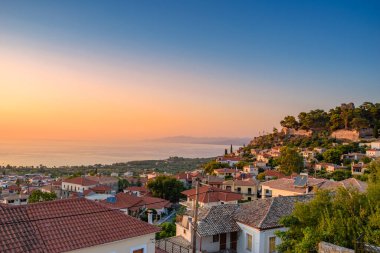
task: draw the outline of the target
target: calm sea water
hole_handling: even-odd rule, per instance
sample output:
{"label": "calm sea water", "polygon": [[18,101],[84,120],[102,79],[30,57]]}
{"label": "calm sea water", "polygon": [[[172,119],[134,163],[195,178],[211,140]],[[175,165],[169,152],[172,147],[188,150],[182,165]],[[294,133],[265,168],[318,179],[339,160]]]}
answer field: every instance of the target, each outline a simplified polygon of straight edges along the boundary
{"label": "calm sea water", "polygon": [[229,147],[222,145],[169,143],[151,142],[133,142],[105,144],[86,142],[52,141],[42,141],[40,142],[0,142],[0,164],[4,166],[8,164],[15,165],[32,165],[36,166],[41,164],[49,166],[79,165],[104,164],[109,164],[117,162],[124,162],[136,160],[167,159],[172,156],[177,156],[189,158],[213,157],[224,153],[224,149]]}

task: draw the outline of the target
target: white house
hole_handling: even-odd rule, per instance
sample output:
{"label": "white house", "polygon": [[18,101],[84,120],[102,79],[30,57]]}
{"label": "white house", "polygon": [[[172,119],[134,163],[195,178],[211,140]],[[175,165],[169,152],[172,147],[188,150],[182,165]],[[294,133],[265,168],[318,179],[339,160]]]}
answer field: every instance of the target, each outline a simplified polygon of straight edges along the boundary
{"label": "white house", "polygon": [[309,200],[313,197],[309,195],[304,195],[302,196],[296,196],[280,197],[268,199],[262,199],[254,200],[251,202],[242,204],[238,210],[234,214],[234,218],[241,230],[238,237],[238,244],[237,252],[242,253],[276,253],[276,246],[280,244],[281,240],[275,235],[275,231],[282,231],[287,230],[279,224],[279,220],[283,217],[290,214],[293,211],[295,202],[304,202]]}
{"label": "white house", "polygon": [[78,192],[82,193],[86,190],[88,190],[93,187],[95,187],[98,183],[95,181],[88,179],[84,177],[75,177],[77,178],[72,178],[63,180],[62,183],[62,190],[66,192]]}
{"label": "white house", "polygon": [[371,149],[375,149],[380,150],[380,141],[374,141],[376,142],[371,142],[370,147],[371,145]]}

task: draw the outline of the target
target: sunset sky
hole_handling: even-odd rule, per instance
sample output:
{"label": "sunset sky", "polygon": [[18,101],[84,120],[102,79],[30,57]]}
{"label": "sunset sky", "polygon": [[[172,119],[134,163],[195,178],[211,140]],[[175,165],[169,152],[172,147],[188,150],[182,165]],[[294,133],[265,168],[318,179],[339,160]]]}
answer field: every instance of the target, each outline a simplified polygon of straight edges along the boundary
{"label": "sunset sky", "polygon": [[102,140],[141,139],[180,135],[251,137],[264,130],[269,131],[286,115],[318,108],[327,109],[345,102],[361,103],[365,101],[380,102],[380,1],[307,1],[303,0],[277,1],[168,1],[20,1],[0,1],[0,138],[8,140],[35,139]]}

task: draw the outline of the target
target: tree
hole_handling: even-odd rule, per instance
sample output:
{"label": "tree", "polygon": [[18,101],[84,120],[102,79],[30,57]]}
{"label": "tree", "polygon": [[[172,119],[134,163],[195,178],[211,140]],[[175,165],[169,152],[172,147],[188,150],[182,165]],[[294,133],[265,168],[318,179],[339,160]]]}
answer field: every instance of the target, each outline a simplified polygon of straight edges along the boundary
{"label": "tree", "polygon": [[280,167],[280,171],[281,171],[287,175],[289,175],[293,172],[298,173],[300,173],[304,167],[303,161],[303,157],[299,154],[296,148],[292,148],[284,146],[281,150],[280,152],[280,156],[278,160]]}
{"label": "tree", "polygon": [[353,114],[355,107],[353,103],[350,103],[346,104],[344,103],[340,105],[341,111],[341,116],[344,122],[344,128],[347,129],[348,129],[348,125],[349,121]]}
{"label": "tree", "polygon": [[118,191],[120,192],[122,191],[130,185],[129,181],[125,179],[122,179],[122,178],[118,180]]}
{"label": "tree", "polygon": [[379,136],[379,131],[377,123],[375,126],[374,124],[373,133],[373,137],[377,139]]}
{"label": "tree", "polygon": [[261,181],[265,181],[265,174],[263,171],[261,174],[260,172],[257,176],[257,179]]}
{"label": "tree", "polygon": [[233,152],[233,147],[231,143],[230,148],[230,154],[234,153]]}
{"label": "tree", "polygon": [[228,150],[226,148],[224,153],[226,157],[227,154],[228,156]]}
{"label": "tree", "polygon": [[160,232],[156,234],[156,239],[160,239],[165,238],[172,237],[176,235],[176,226],[174,223],[166,222],[165,222],[160,225],[161,229],[161,231]]}
{"label": "tree", "polygon": [[341,156],[343,153],[342,151],[336,148],[332,148],[327,150],[322,154],[324,161],[330,163],[339,164],[340,162]]}
{"label": "tree", "polygon": [[291,128],[297,129],[299,125],[297,121],[294,116],[287,116],[282,120],[281,119],[280,124],[282,127]]}
{"label": "tree", "polygon": [[352,129],[353,128],[355,129],[358,130],[369,127],[369,121],[367,119],[358,117],[355,117],[351,122]]}
{"label": "tree", "polygon": [[172,202],[178,202],[182,191],[185,190],[184,186],[182,182],[173,177],[162,175],[160,175],[153,180],[149,181],[147,186],[148,188],[152,193],[154,197],[157,197],[162,198],[168,200]]}
{"label": "tree", "polygon": [[203,166],[205,173],[210,174],[208,175],[212,175],[213,174],[215,169],[224,168],[226,168],[230,166],[226,163],[223,163],[217,162],[214,160],[213,160],[209,162],[204,165]]}
{"label": "tree", "polygon": [[48,193],[50,192],[43,192],[39,190],[34,190],[31,194],[28,199],[28,203],[34,203],[38,202],[51,201],[56,199],[57,197],[56,193],[54,192]]}

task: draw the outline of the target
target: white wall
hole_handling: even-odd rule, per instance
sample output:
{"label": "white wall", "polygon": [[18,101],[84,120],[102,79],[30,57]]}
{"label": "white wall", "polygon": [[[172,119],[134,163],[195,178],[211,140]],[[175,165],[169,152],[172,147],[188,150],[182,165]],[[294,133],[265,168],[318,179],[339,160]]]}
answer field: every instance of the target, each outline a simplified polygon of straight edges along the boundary
{"label": "white wall", "polygon": [[[280,228],[264,230],[259,230],[248,226],[238,222],[238,224],[242,230],[240,231],[238,239],[238,246],[237,251],[240,253],[268,253],[269,251],[269,238],[275,236],[274,233],[276,231],[284,231],[287,229],[285,228]],[[247,243],[246,240],[246,235],[248,232],[251,236],[252,234],[252,251],[248,251],[246,248]],[[280,244],[281,242],[280,238],[276,237],[276,245]]]}
{"label": "white wall", "polygon": [[149,234],[124,240],[114,242],[100,245],[93,247],[85,248],[72,251],[68,251],[74,253],[131,253],[135,250],[143,248],[145,253],[155,253],[155,233]]}

